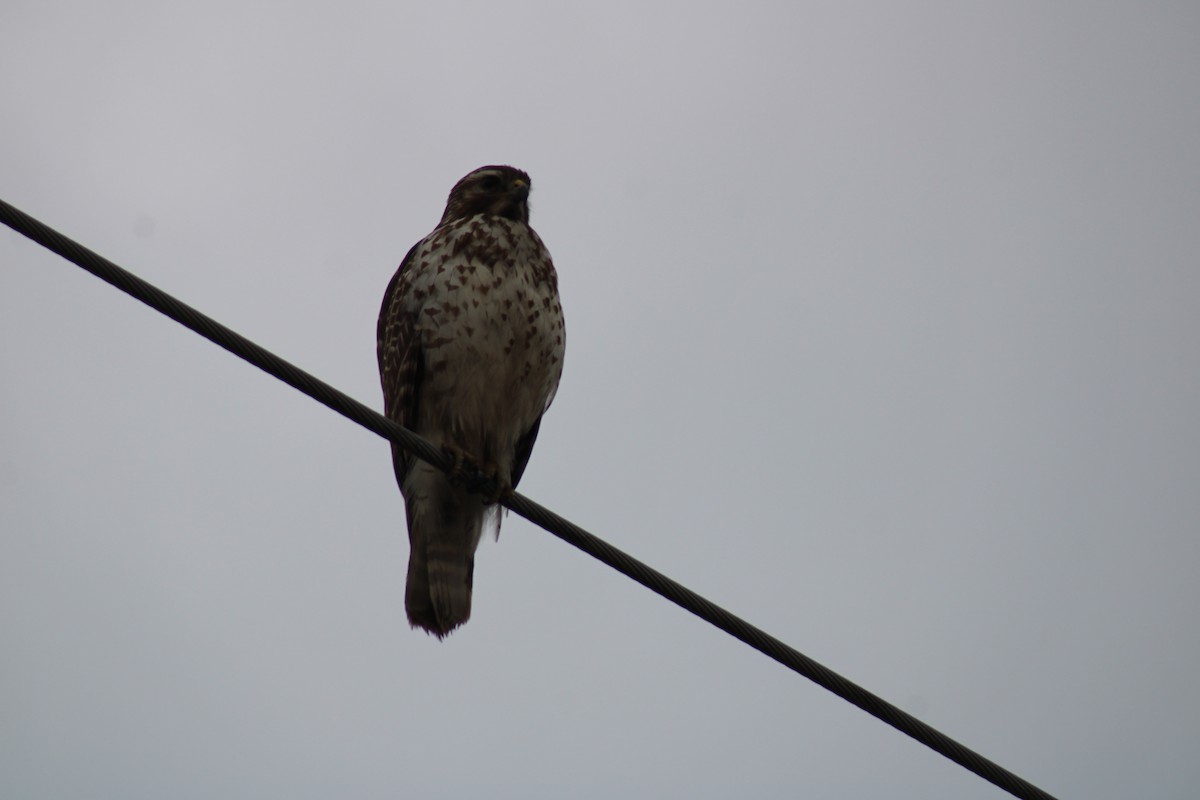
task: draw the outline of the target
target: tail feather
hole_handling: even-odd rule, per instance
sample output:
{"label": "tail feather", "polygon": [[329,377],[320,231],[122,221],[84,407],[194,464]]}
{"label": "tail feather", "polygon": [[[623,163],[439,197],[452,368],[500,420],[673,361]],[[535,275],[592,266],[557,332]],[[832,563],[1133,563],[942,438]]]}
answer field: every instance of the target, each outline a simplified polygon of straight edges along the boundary
{"label": "tail feather", "polygon": [[440,638],[443,634],[434,610],[430,593],[428,573],[424,549],[414,545],[410,553],[405,594],[405,607],[410,625],[437,634]]}
{"label": "tail feather", "polygon": [[442,475],[434,474],[423,480],[421,475],[411,476],[405,488],[410,548],[405,604],[409,622],[414,627],[423,629],[441,639],[469,620],[471,609],[474,554],[482,532],[485,510],[479,499],[446,483]]}
{"label": "tail feather", "polygon": [[414,547],[410,555],[405,601],[409,621],[415,627],[421,628],[441,638],[469,620],[471,609],[473,565],[474,555],[460,546],[431,543],[424,548]]}

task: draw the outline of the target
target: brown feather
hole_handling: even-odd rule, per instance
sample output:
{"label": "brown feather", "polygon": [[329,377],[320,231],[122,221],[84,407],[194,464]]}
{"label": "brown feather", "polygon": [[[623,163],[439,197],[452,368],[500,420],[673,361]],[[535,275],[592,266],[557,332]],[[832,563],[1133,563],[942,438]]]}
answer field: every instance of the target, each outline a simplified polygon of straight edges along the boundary
{"label": "brown feather", "polygon": [[[510,167],[483,167],[462,178],[452,189],[440,224],[409,251],[387,287],[377,327],[377,349],[386,416],[444,447],[454,447],[471,455],[481,467],[495,468],[498,481],[514,487],[524,473],[544,412],[555,394],[562,367],[564,331],[555,270],[543,243],[528,225],[529,175]],[[410,550],[406,606],[410,623],[441,638],[470,617],[475,552],[487,517],[493,513],[498,534],[500,516],[476,497],[453,485],[440,472],[393,447],[393,466],[405,501]]]}

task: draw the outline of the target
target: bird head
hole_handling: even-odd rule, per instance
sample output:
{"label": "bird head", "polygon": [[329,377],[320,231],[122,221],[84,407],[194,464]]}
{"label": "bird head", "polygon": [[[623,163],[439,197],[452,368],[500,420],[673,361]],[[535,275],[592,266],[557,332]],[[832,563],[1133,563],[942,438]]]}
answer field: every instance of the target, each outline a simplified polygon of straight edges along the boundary
{"label": "bird head", "polygon": [[524,172],[511,166],[485,166],[473,171],[458,181],[450,192],[445,211],[440,224],[480,214],[494,215],[525,223],[529,220],[528,198],[531,186],[531,178]]}

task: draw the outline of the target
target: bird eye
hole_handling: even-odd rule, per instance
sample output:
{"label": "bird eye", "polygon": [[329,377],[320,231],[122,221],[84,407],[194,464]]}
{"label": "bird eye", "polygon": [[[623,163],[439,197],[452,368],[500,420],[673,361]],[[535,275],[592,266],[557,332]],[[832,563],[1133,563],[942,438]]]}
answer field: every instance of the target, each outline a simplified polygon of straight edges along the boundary
{"label": "bird eye", "polygon": [[500,179],[494,175],[486,175],[480,181],[480,187],[486,191],[494,191],[500,187]]}

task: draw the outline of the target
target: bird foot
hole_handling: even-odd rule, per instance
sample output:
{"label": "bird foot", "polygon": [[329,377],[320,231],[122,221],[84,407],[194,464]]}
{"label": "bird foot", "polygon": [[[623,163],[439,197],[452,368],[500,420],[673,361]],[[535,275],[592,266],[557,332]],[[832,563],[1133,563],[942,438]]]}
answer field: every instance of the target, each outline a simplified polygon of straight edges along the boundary
{"label": "bird foot", "polygon": [[455,486],[463,486],[473,479],[477,478],[479,471],[478,463],[472,455],[456,445],[446,444],[441,448],[452,460],[452,465],[446,474],[450,483]]}
{"label": "bird foot", "polygon": [[512,497],[513,489],[510,483],[505,482],[499,479],[499,466],[494,462],[487,462],[481,472],[481,476],[485,479],[480,486],[484,495],[484,505],[492,505]]}
{"label": "bird foot", "polygon": [[465,488],[473,493],[482,494],[484,505],[493,505],[512,496],[513,492],[511,484],[499,479],[500,469],[496,462],[487,462],[481,467],[472,455],[456,445],[446,444],[442,448],[451,458],[453,463],[446,475],[452,486]]}

